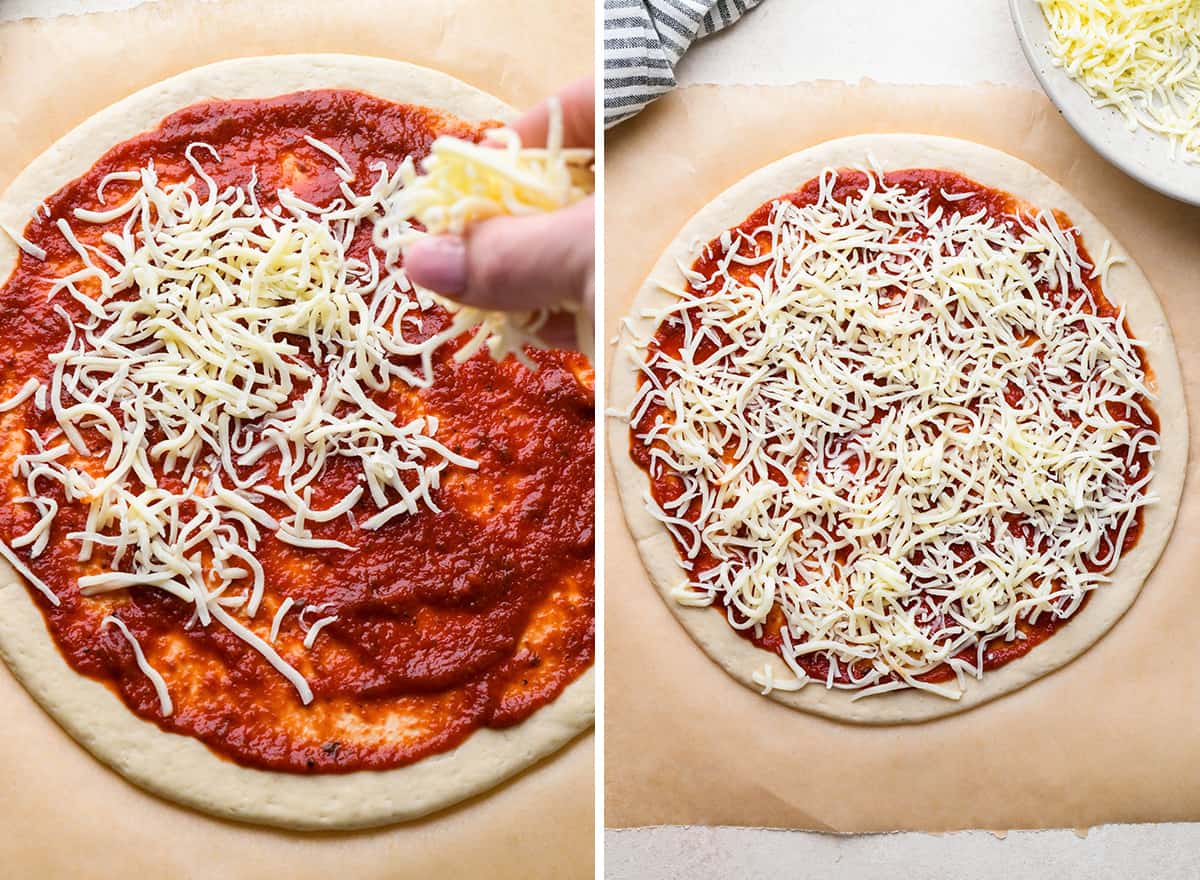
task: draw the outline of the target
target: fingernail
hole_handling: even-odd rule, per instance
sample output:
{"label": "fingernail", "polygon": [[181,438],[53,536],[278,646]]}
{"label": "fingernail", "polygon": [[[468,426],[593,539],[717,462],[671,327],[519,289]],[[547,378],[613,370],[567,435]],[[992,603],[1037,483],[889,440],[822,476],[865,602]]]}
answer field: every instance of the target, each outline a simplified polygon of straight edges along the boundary
{"label": "fingernail", "polygon": [[405,257],[405,267],[411,281],[418,285],[442,294],[453,295],[463,292],[466,287],[466,251],[462,240],[454,236],[439,236],[424,239],[413,244],[408,250]]}
{"label": "fingernail", "polygon": [[498,128],[493,128],[486,131],[480,141],[481,145],[499,148],[505,146],[506,142],[504,135],[498,133],[503,130],[511,131],[511,128],[502,129]]}

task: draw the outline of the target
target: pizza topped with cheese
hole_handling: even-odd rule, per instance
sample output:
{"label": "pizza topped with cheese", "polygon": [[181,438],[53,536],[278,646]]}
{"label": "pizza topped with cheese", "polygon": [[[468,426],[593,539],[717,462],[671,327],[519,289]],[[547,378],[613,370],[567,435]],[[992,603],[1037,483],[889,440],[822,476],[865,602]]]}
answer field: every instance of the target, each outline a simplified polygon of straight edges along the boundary
{"label": "pizza topped with cheese", "polygon": [[493,125],[346,89],[316,89],[267,98],[204,101],[170,114],[154,129],[112,147],[83,175],[48,196],[16,236],[22,253],[0,292],[1,547],[27,581],[58,649],[72,669],[109,687],[135,715],[248,767],[298,774],[394,769],[455,748],[479,729],[510,729],[552,702],[590,667],[593,654],[593,374],[584,354],[530,347],[496,360],[482,344],[488,328],[457,323],[444,304],[406,281],[401,248],[376,243],[378,224],[405,225],[389,208],[439,136],[475,143]]}
{"label": "pizza topped with cheese", "polygon": [[[763,651],[752,679],[766,694],[828,688],[854,700],[900,690],[959,700],[967,684],[1035,651],[1069,626],[1139,543],[1162,442],[1154,368],[1105,288],[1112,263],[1107,244],[1093,257],[1070,217],[942,167],[912,167],[889,171],[865,164],[832,167],[762,206],[678,263],[684,283],[636,315],[641,331],[631,344],[626,454],[645,482],[640,503],[672,543],[681,577],[667,591],[677,605],[716,610],[735,633]],[[718,643],[707,627],[701,644]]]}

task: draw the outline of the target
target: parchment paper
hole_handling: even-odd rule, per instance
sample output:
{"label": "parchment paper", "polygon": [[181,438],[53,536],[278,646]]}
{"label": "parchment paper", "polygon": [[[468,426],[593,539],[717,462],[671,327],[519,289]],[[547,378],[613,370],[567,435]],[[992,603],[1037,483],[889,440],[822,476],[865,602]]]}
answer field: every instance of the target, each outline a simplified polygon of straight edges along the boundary
{"label": "parchment paper", "polygon": [[[581,878],[593,876],[593,742],[590,734],[495,791],[429,819],[384,830],[346,834],[293,834],[214,820],[143,793],[90,757],[44,714],[0,664],[0,715],[4,727],[0,766],[0,878],[232,878],[402,878],[406,877]],[[386,56],[434,67],[493,93],[516,107],[528,107],[563,83],[593,69],[593,8],[590,0],[339,0],[228,0],[216,3],[169,0],[122,12],[0,25],[0,190],[31,159],[85,117],[141,87],[194,66],[242,55],[331,51]]]}
{"label": "parchment paper", "polygon": [[[609,468],[606,495],[606,825],[618,827],[660,824],[716,824],[782,827],[844,832],[1080,827],[1104,823],[1200,820],[1200,515],[1193,446],[1178,527],[1160,562],[1132,609],[1094,648],[1054,675],[962,715],[918,725],[867,728],[822,720],[773,703],[735,682],[693,644],[650,585],[626,530]],[[609,134],[606,144],[606,320],[609,338],[652,265],[689,216],[732,183],[777,158],[831,138],[867,132],[913,131],[973,139],[1024,158],[1072,191],[1110,228],[1150,278],[1174,330],[1194,432],[1200,403],[1200,212],[1156,194],[1111,167],[1074,135],[1042,93],[1001,86],[935,87],[817,83],[788,87],[691,87],[671,94]],[[610,418],[608,430],[626,430]]]}

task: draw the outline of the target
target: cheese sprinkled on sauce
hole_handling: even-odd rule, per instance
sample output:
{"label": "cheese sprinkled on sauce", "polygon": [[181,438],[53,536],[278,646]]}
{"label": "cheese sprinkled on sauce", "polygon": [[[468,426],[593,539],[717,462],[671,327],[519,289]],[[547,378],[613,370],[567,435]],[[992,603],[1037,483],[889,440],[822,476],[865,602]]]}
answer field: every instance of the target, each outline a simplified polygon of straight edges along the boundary
{"label": "cheese sprinkled on sauce", "polygon": [[[869,171],[862,189],[836,200],[837,171],[824,171],[815,204],[775,201],[760,228],[727,232],[705,250],[705,272],[684,268],[690,290],[671,290],[673,303],[642,313],[671,339],[649,334],[628,343],[642,378],[626,418],[634,446],[648,450],[650,478],[669,481],[671,492],[643,495],[648,510],[674,536],[688,580],[673,596],[681,605],[724,608],[730,626],[762,636],[770,615],[781,615],[781,674],[768,665],[754,677],[763,690],[797,690],[810,680],[801,660],[816,654],[829,663],[821,684],[869,695],[910,687],[957,699],[968,676],[981,677],[989,643],[1022,638],[1019,622],[1071,617],[1090,592],[1106,584],[1145,505],[1159,439],[1144,408],[1151,396],[1136,342],[1126,334],[1123,315],[1097,315],[1085,278],[1103,276],[1113,261],[1106,255],[1095,269],[1081,257],[1073,235],[1047,211],[1008,220],[931,204],[929,190],[906,190]],[[921,680],[944,664],[955,674],[948,683]]]}
{"label": "cheese sprinkled on sauce", "polygon": [[[69,334],[48,382],[27,381],[0,411],[29,402],[53,413],[58,427],[46,438],[31,432],[32,449],[17,457],[13,475],[24,481],[28,494],[15,500],[37,512],[35,525],[10,543],[36,558],[45,550],[58,509],[47,488],[56,483],[68,503],[86,508],[86,525],[67,535],[85,564],[104,549],[104,567],[77,580],[82,595],[94,596],[139,586],[168,593],[194,608],[190,625],[222,625],[255,649],[295,686],[305,704],[313,695],[301,674],[244,622],[256,618],[264,592],[264,570],[254,554],[266,534],[300,547],[350,551],[350,545],[315,537],[311,525],[349,516],[360,501],[370,501],[377,511],[356,525],[369,531],[421,510],[438,511],[435,495],[448,468],[476,469],[476,463],[439,443],[437,418],[422,415],[402,424],[372,396],[395,386],[430,386],[434,351],[459,334],[454,328],[425,339],[417,332],[429,299],[411,286],[396,259],[349,255],[360,226],[378,223],[391,199],[414,174],[411,159],[392,172],[380,162],[366,192],[357,192],[345,161],[331,148],[310,138],[336,165],[341,194],[325,206],[311,205],[284,188],[273,208],[258,203],[255,180],[219,190],[200,159],[221,161],[213,147],[195,142],[186,151],[193,175],[181,182],[161,182],[153,165],[108,175],[98,188],[99,210],[75,209],[72,223],[60,218],[57,228],[78,257],[80,269],[56,280],[50,297],[74,301],[76,314],[54,305]],[[358,483],[344,498],[320,510],[312,505],[312,488],[335,459],[349,460],[358,471]],[[0,551],[56,605],[61,600],[6,546]],[[119,204],[106,208],[104,189],[118,180],[133,191]],[[76,231],[99,223],[120,230],[104,232],[102,250]],[[289,511],[277,520],[262,506],[269,496]],[[290,599],[280,607],[269,633],[273,642]],[[310,646],[328,617],[307,631]],[[106,617],[131,638],[123,622]]]}
{"label": "cheese sprinkled on sauce", "polygon": [[149,664],[139,643],[123,621],[111,614],[103,618],[101,622],[102,629],[110,625],[115,626],[122,634],[131,646],[138,667],[149,680],[154,688],[159,701],[161,714],[165,717],[171,715],[173,711],[173,705],[163,676]]}

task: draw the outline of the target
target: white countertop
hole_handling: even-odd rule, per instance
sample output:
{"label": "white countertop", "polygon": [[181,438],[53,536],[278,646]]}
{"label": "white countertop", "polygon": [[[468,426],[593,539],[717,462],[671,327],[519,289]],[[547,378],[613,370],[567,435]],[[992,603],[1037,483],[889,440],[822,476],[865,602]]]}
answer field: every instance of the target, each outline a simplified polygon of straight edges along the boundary
{"label": "white countertop", "polygon": [[1200,849],[1197,845],[1197,826],[1189,823],[1133,826],[1112,825],[1091,830],[1085,838],[1070,830],[1011,832],[1004,839],[987,832],[963,832],[941,835],[918,834],[840,835],[735,828],[667,827],[606,831],[605,876],[611,880],[664,880],[681,877],[690,880],[792,880],[799,877],[826,880],[1011,880],[1014,876],[1031,880],[1177,880],[1200,877]]}
{"label": "white countertop", "polygon": [[881,82],[935,84],[969,84],[988,82],[1038,88],[1037,82],[1023,55],[1010,20],[1006,0],[765,0],[732,27],[696,43],[681,62],[676,72],[680,85],[707,83],[780,85],[820,79],[856,82],[865,78]]}
{"label": "white countertop", "polygon": [[48,18],[68,14],[78,14],[126,9],[154,0],[0,0],[0,22],[28,18]]}

